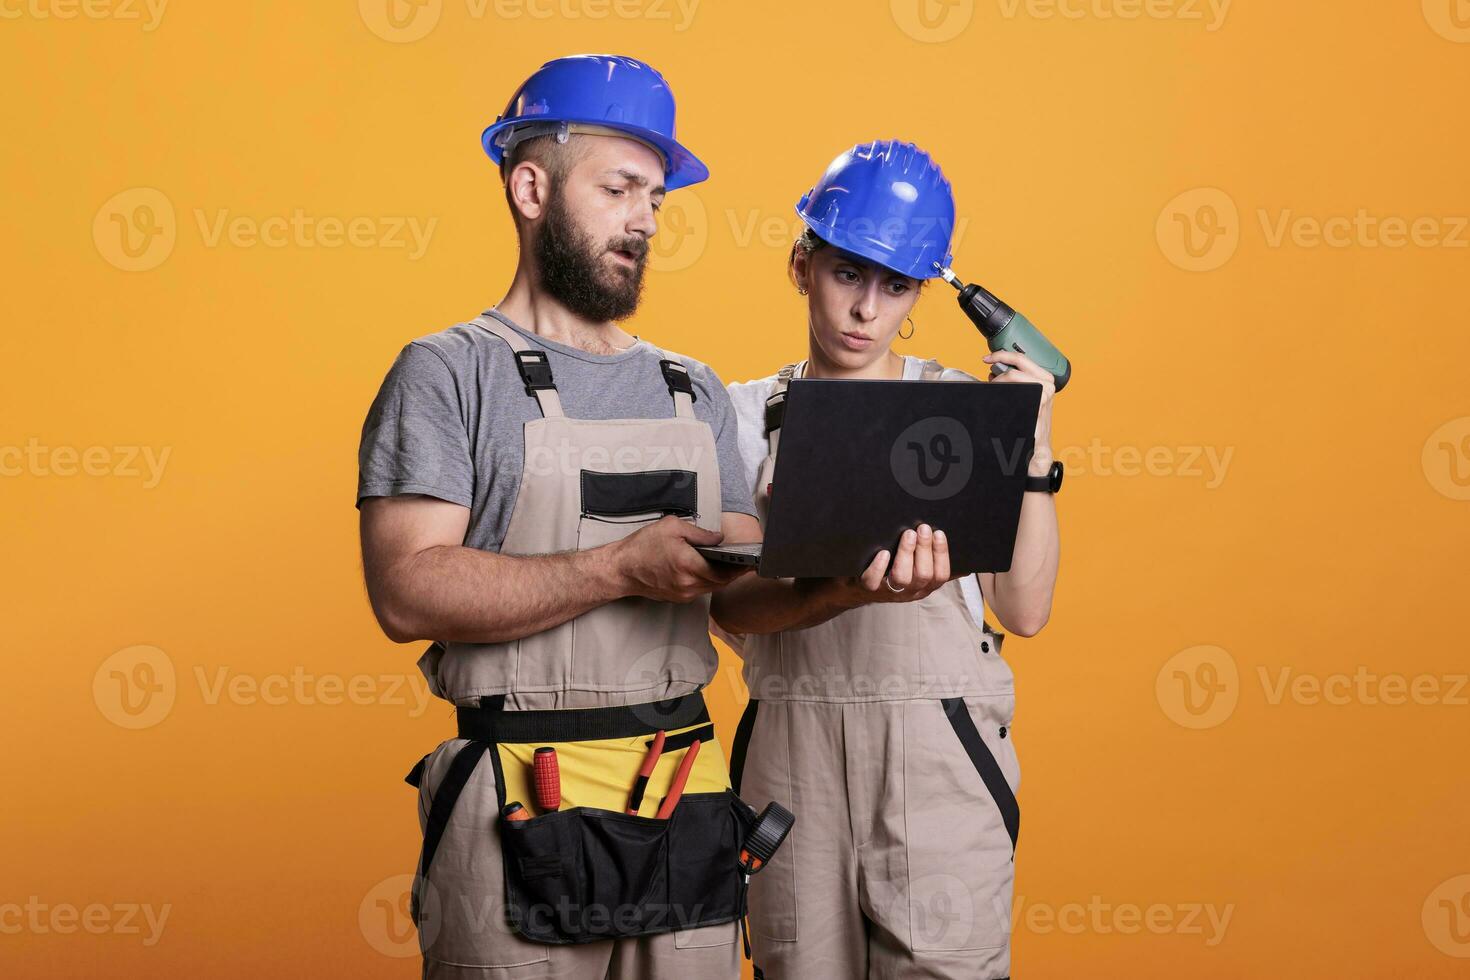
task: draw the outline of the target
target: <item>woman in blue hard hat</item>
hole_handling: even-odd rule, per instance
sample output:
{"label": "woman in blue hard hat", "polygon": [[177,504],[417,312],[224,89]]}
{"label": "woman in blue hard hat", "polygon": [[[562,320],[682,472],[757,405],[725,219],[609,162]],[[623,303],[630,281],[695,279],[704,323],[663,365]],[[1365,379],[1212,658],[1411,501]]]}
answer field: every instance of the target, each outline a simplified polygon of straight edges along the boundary
{"label": "woman in blue hard hat", "polygon": [[[770,798],[785,801],[801,816],[784,851],[751,882],[750,912],[757,973],[769,979],[886,977],[1001,978],[1009,975],[1009,924],[1019,812],[1015,796],[1020,774],[1010,732],[1014,705],[1013,675],[999,653],[1003,637],[984,622],[987,603],[1003,629],[1029,637],[1041,629],[1049,615],[1059,556],[1057,519],[1051,492],[1026,492],[1010,571],[950,578],[945,531],[923,525],[905,532],[894,554],[880,553],[863,575],[852,579],[788,580],[745,577],[713,596],[715,630],[742,653],[751,699],[732,746],[732,780],[743,797],[758,806]],[[955,210],[950,185],[932,159],[913,144],[881,141],[856,146],[836,159],[797,207],[806,227],[791,249],[787,272],[807,303],[808,357],[761,380],[729,386],[740,424],[741,453],[762,519],[766,515],[786,384],[793,378],[977,381],[970,374],[891,349],[895,339],[913,337],[912,310],[924,283],[948,266]],[[1024,355],[1002,350],[983,359],[1008,366],[996,383],[1040,383],[1043,395],[1029,475],[1042,478],[1052,463],[1049,431],[1054,378]]]}

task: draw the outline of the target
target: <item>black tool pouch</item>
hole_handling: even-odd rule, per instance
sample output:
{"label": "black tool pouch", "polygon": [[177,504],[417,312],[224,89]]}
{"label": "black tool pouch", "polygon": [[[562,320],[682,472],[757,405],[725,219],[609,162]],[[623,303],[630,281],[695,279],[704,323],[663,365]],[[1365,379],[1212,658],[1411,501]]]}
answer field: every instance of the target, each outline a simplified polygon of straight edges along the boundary
{"label": "black tool pouch", "polygon": [[729,790],[685,795],[669,819],[664,820],[584,807],[549,813],[523,821],[500,820],[509,923],[527,940],[550,944],[574,944],[655,934],[734,922],[745,916],[745,885],[739,856],[756,814]]}
{"label": "black tool pouch", "polygon": [[[461,793],[483,758],[494,767],[498,834],[502,854],[508,923],[523,938],[544,944],[575,944],[672,932],[745,920],[748,878],[779,848],[795,818],[774,802],[759,816],[731,790],[684,794],[667,820],[581,806],[521,820],[506,819],[504,781],[496,742],[536,743],[650,735],[661,729],[710,723],[700,694],[668,701],[631,707],[550,712],[501,712],[502,698],[489,699],[478,709],[459,707],[460,736],[470,740],[457,751],[432,797],[414,892],[413,915],[418,922],[420,891]],[[417,787],[425,777],[426,756],[406,778]]]}

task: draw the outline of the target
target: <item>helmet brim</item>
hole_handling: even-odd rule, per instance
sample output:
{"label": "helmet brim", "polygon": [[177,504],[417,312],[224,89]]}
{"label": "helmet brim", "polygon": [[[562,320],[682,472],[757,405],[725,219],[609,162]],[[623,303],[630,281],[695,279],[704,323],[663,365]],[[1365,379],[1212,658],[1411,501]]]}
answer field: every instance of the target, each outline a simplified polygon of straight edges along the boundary
{"label": "helmet brim", "polygon": [[[893,249],[880,240],[866,236],[845,234],[828,224],[814,220],[803,212],[805,198],[795,207],[798,215],[809,229],[827,244],[868,260],[901,275],[918,280],[938,279],[942,274],[929,260],[927,268],[908,267],[895,261]],[[941,265],[946,267],[950,264],[951,256],[946,254]]]}
{"label": "helmet brim", "polygon": [[[665,190],[670,191],[695,184],[709,179],[708,167],[683,145],[657,132],[640,127],[592,119],[557,119],[544,120],[548,122],[592,126],[626,133],[628,137],[652,146],[660,152],[665,162]],[[494,142],[496,137],[505,129],[528,122],[524,117],[498,121],[484,130],[481,140],[484,151],[497,166],[501,164],[503,156],[502,148]]]}

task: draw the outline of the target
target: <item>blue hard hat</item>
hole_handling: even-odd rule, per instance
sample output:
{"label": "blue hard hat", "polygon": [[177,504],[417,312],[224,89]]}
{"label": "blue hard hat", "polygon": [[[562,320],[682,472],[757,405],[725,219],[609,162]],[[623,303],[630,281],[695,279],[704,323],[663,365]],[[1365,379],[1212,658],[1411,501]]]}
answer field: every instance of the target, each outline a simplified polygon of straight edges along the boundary
{"label": "blue hard hat", "polygon": [[483,149],[496,164],[502,163],[505,141],[518,127],[542,123],[594,126],[622,132],[657,149],[665,160],[665,189],[671,190],[703,181],[708,177],[708,168],[675,139],[675,101],[667,82],[657,70],[636,59],[610,55],[584,54],[550,60],[520,85],[503,112],[482,134]]}
{"label": "blue hard hat", "polygon": [[955,223],[955,207],[950,184],[932,158],[915,144],[893,140],[880,140],[857,145],[837,157],[819,180],[797,203],[796,212],[815,234],[828,243],[911,278],[926,279],[938,277],[940,267],[949,267],[951,240]]}

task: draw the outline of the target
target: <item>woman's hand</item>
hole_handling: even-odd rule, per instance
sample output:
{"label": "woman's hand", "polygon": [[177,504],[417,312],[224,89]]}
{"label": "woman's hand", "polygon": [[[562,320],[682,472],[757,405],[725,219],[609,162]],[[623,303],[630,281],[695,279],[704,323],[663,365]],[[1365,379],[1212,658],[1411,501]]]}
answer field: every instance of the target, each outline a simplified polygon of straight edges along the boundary
{"label": "woman's hand", "polygon": [[1041,383],[1042,395],[1035,433],[1035,448],[1029,464],[1029,474],[1033,476],[1045,476],[1054,458],[1051,445],[1051,418],[1055,389],[1055,377],[1026,355],[1006,350],[991,352],[983,360],[988,364],[1003,363],[1012,368],[992,379],[990,383]]}
{"label": "woman's hand", "polygon": [[906,529],[901,536],[896,555],[892,555],[892,568],[888,549],[881,551],[860,576],[830,580],[839,602],[847,607],[877,602],[910,602],[924,598],[950,580],[950,563],[947,539],[943,531],[935,530],[926,524],[920,524],[917,529]]}

